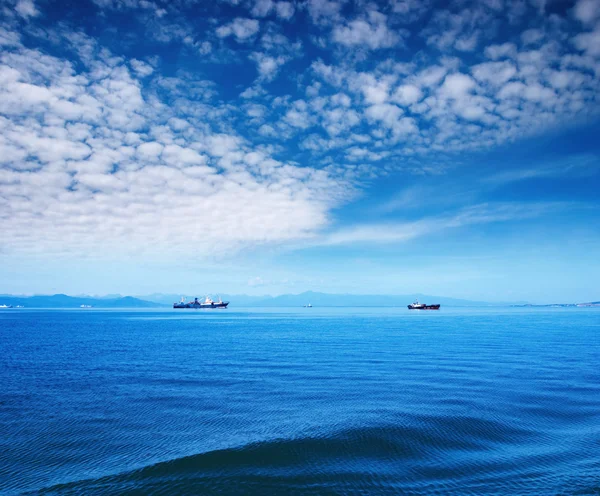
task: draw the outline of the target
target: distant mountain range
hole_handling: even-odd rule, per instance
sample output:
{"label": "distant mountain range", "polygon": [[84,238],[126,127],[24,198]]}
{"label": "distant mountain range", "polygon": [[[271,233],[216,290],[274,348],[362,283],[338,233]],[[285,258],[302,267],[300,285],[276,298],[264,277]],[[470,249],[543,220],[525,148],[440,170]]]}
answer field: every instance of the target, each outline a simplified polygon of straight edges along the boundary
{"label": "distant mountain range", "polygon": [[18,296],[8,295],[0,295],[0,305],[23,306],[27,308],[77,308],[83,305],[98,308],[147,308],[163,306],[155,302],[147,301],[129,296],[114,296],[110,298],[83,296],[79,296],[75,297],[62,294],[56,294],[54,295]]}
{"label": "distant mountain range", "polygon": [[[309,291],[298,294],[289,294],[277,296],[220,295],[224,301],[229,301],[231,307],[301,307],[310,303],[313,307],[403,307],[416,300],[429,304],[439,304],[450,307],[496,307],[505,306],[528,307],[551,307],[600,306],[600,302],[535,305],[524,302],[507,302],[493,303],[420,294],[398,295],[374,295],[332,294]],[[71,296],[62,294],[26,296],[12,295],[0,295],[0,305],[23,306],[27,308],[77,308],[83,305],[95,308],[138,308],[169,307],[175,302],[180,300],[181,295],[156,293],[151,295],[125,296],[118,295],[94,296],[81,295]]]}
{"label": "distant mountain range", "polygon": [[[289,294],[272,297],[268,295],[260,296],[239,295],[219,294],[224,301],[230,301],[230,306],[241,307],[253,306],[260,307],[301,307],[309,303],[314,306],[325,307],[403,307],[416,300],[426,303],[438,303],[445,306],[465,307],[474,306],[506,306],[527,303],[525,302],[511,302],[493,303],[419,294],[399,295],[374,295],[334,294],[309,291],[298,294]],[[139,295],[138,298],[162,304],[171,304],[180,299],[182,295],[157,293],[149,295]]]}

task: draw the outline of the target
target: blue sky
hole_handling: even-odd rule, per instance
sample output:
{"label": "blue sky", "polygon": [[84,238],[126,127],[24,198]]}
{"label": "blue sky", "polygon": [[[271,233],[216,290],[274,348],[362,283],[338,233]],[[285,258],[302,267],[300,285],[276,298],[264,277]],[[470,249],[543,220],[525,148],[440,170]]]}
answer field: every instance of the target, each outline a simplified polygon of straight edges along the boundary
{"label": "blue sky", "polygon": [[358,293],[425,293],[494,301],[586,301],[600,298],[600,101],[600,0],[565,2],[546,0],[450,2],[399,0],[384,2],[309,0],[304,1],[84,0],[69,3],[47,0],[6,0],[0,7],[0,293],[107,293],[140,294],[156,292],[276,294],[309,290]]}

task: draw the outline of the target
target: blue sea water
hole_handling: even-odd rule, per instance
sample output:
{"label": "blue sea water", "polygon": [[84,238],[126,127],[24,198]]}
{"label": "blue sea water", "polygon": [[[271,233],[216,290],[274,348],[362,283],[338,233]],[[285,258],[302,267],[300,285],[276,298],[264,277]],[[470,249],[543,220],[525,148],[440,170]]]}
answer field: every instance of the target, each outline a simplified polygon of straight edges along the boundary
{"label": "blue sea water", "polygon": [[540,494],[600,494],[600,311],[596,309],[443,309],[438,312],[413,312],[403,309],[327,309],[247,310],[231,308],[226,310],[62,311],[15,309],[0,311],[0,494]]}

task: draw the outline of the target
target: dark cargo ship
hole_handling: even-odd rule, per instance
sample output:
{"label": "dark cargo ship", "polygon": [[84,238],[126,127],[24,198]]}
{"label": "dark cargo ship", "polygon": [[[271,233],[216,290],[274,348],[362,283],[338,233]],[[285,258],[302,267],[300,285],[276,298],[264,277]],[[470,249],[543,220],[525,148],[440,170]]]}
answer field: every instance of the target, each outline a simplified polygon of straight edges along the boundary
{"label": "dark cargo ship", "polygon": [[428,305],[416,301],[413,303],[408,305],[408,309],[411,310],[439,310],[440,306],[440,304],[436,304]]}
{"label": "dark cargo ship", "polygon": [[173,308],[180,309],[187,309],[192,308],[192,309],[227,308],[228,302],[223,302],[220,297],[218,301],[213,301],[208,295],[203,302],[198,301],[198,298],[194,298],[194,301],[186,302],[184,297],[182,297],[181,302],[173,304]]}

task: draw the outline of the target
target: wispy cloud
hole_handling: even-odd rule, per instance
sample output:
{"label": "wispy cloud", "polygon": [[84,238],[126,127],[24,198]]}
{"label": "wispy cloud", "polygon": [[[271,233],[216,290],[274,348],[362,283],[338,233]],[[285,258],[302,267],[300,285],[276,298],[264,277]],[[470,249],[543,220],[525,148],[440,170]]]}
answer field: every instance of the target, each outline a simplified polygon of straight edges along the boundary
{"label": "wispy cloud", "polygon": [[482,179],[482,182],[497,185],[530,179],[543,178],[562,177],[566,178],[591,176],[597,173],[600,169],[600,156],[592,154],[578,154],[580,155],[570,156],[564,159],[551,161],[534,167],[522,168],[504,171],[487,177]]}
{"label": "wispy cloud", "polygon": [[503,222],[511,222],[532,219],[558,211],[563,211],[573,205],[557,202],[532,202],[528,203],[483,203],[460,209],[451,214],[426,217],[413,222],[401,222],[373,223],[345,228],[335,231],[318,241],[320,245],[379,244],[397,244],[450,229],[457,229],[470,226]]}

